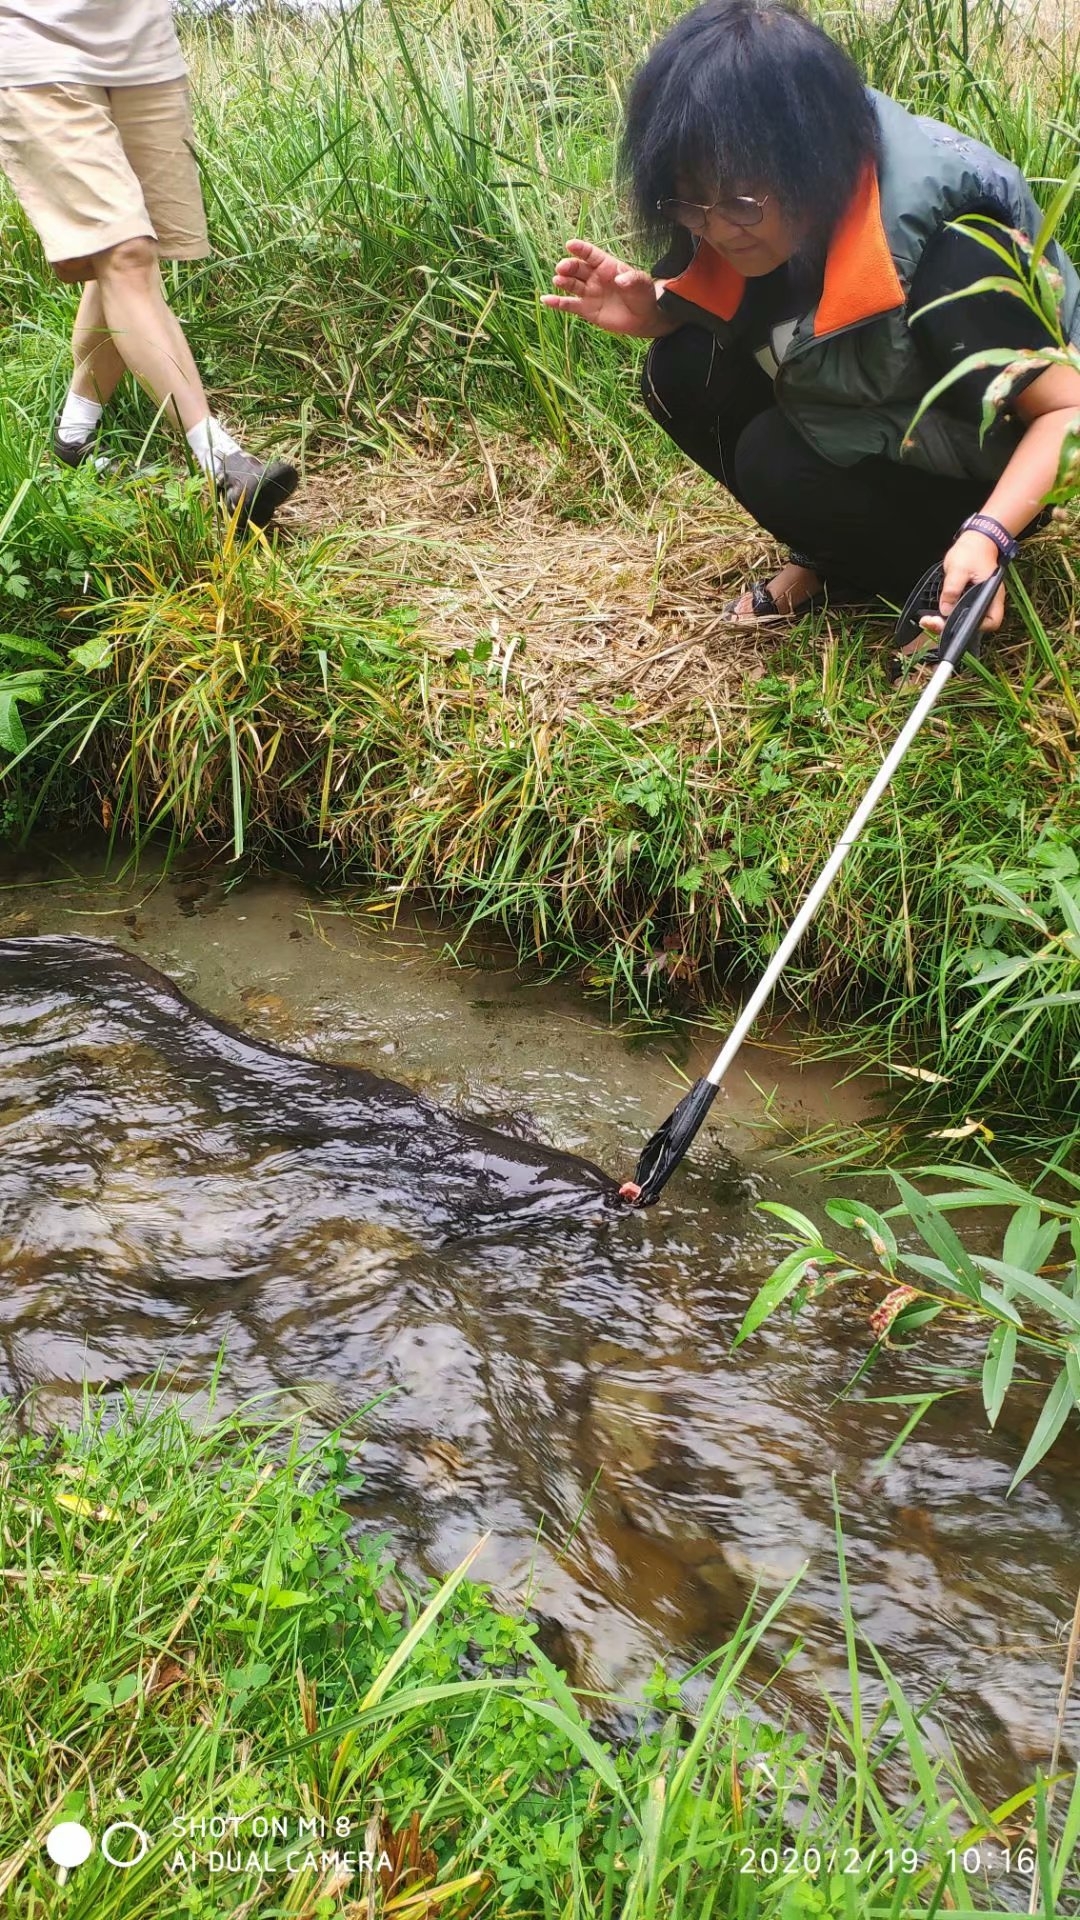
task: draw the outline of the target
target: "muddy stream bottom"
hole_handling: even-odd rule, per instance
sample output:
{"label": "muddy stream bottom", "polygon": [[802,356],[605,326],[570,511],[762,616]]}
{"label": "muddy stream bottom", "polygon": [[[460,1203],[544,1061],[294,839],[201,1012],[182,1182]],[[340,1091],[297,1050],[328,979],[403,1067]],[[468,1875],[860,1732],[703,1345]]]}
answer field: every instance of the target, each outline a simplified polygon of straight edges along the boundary
{"label": "muddy stream bottom", "polygon": [[[774,1048],[748,1047],[689,1163],[654,1210],[593,1226],[558,1222],[439,1247],[393,1219],[377,1189],[344,1192],[318,1154],[258,1149],[104,1011],[60,1009],[28,990],[0,996],[0,1388],[37,1423],[77,1419],[84,1381],[105,1393],[141,1386],[158,1367],[198,1417],[220,1348],[227,1353],[218,1404],[302,1410],[326,1425],[364,1408],[362,1528],[389,1534],[404,1566],[442,1575],[489,1529],[478,1572],[508,1604],[535,1607],[549,1648],[577,1681],[634,1693],[659,1656],[678,1672],[721,1644],[757,1582],[766,1596],[807,1567],[758,1677],[801,1640],[782,1683],[797,1718],[821,1723],[823,1686],[845,1697],[831,1481],[837,1475],[857,1617],[916,1702],[944,1687],[940,1717],[974,1786],[988,1800],[1004,1798],[1048,1758],[1077,1574],[1076,1446],[1061,1445],[1013,1498],[1005,1499],[1028,1413],[990,1437],[974,1398],[942,1402],[884,1472],[876,1468],[904,1412],[839,1398],[870,1344],[864,1311],[832,1299],[795,1326],[776,1320],[734,1355],[730,1344],[749,1301],[784,1249],[758,1199],[783,1198],[818,1217],[827,1185],[779,1168],[766,1146],[770,1112],[799,1125],[858,1118],[859,1092],[831,1086],[826,1067],[795,1069]],[[255,879],[228,893],[211,875],[111,881],[92,857],[2,876],[0,934],[76,932],[109,939],[169,974],[196,1003],[265,1042],[406,1081],[456,1111],[586,1156],[621,1177],[681,1091],[670,1040],[635,1041],[607,1026],[603,1008],[522,975],[494,945],[454,961],[434,926],[397,924],[283,879]],[[893,1356],[866,1391],[897,1394],[922,1383],[911,1359]],[[707,1033],[678,1062],[692,1077],[716,1049]]]}

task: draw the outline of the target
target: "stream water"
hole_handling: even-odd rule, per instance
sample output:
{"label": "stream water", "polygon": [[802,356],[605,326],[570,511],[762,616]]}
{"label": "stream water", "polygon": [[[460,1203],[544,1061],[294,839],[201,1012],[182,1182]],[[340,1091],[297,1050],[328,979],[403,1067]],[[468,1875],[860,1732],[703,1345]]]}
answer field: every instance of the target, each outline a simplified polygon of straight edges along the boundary
{"label": "stream water", "polygon": [[[730,1343],[748,1302],[781,1251],[773,1223],[754,1203],[768,1193],[814,1213],[828,1187],[778,1167],[766,1150],[766,1094],[793,1123],[853,1117],[860,1096],[762,1046],[748,1048],[690,1162],[650,1214],[558,1221],[440,1243],[419,1205],[396,1206],[390,1176],[343,1182],[329,1145],[298,1145],[233,1115],[105,1005],[44,990],[32,978],[0,991],[0,1387],[39,1422],[76,1418],[84,1380],[105,1392],[141,1385],[159,1365],[197,1415],[220,1347],[227,1349],[220,1405],[262,1396],[266,1411],[297,1407],[326,1422],[365,1407],[363,1527],[389,1531],[404,1565],[443,1574],[490,1528],[479,1572],[509,1601],[537,1608],[553,1651],[578,1680],[632,1690],[660,1656],[679,1669],[721,1643],[757,1581],[766,1595],[807,1565],[769,1657],[803,1640],[783,1683],[797,1714],[819,1716],[822,1684],[844,1695],[831,1482],[837,1476],[858,1618],[916,1700],[945,1684],[942,1719],[977,1790],[1001,1798],[1048,1758],[1077,1573],[1076,1446],[1060,1445],[1012,1499],[1005,1495],[1033,1410],[1008,1411],[994,1437],[971,1398],[944,1401],[883,1473],[875,1467],[901,1422],[898,1410],[838,1398],[868,1347],[865,1309],[833,1297],[796,1325],[777,1320],[733,1356]],[[112,882],[90,861],[8,874],[0,892],[0,935],[66,932],[106,938],[165,971],[201,1006],[280,1048],[393,1076],[463,1114],[585,1155],[621,1178],[681,1090],[669,1041],[636,1042],[608,1026],[602,1008],[524,976],[494,947],[456,963],[434,928],[385,922],[286,880],[259,879],[229,892],[206,874]],[[920,1382],[912,1360],[897,1355],[868,1390],[894,1394]],[[715,1035],[700,1035],[680,1064],[692,1076],[714,1051]]]}

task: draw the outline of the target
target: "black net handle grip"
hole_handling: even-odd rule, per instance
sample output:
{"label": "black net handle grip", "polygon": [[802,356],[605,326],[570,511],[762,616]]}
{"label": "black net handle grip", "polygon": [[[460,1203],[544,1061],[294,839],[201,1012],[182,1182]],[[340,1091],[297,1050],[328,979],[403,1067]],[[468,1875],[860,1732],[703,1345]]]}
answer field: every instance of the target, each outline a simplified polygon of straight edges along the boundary
{"label": "black net handle grip", "polygon": [[985,581],[978,582],[964,590],[947,619],[931,659],[957,666],[971,642],[979,635],[985,619],[1006,578],[1006,564],[1003,560]]}
{"label": "black net handle grip", "polygon": [[[1006,578],[1007,563],[1002,562],[988,579],[966,589],[947,618],[937,645],[930,653],[920,653],[920,663],[935,664],[945,660],[956,666],[973,640],[977,638],[987,613]],[[929,569],[913,589],[898,619],[894,634],[894,647],[899,650],[915,641],[929,637],[921,624],[923,618],[936,611],[944,582],[944,567],[938,563]]]}

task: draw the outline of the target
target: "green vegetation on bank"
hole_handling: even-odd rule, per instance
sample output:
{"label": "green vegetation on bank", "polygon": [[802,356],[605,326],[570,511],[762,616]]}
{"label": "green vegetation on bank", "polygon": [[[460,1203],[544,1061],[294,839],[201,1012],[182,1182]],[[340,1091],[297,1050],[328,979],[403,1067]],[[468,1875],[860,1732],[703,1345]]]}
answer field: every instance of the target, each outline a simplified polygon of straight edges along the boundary
{"label": "green vegetation on bank", "polygon": [[[184,480],[59,474],[41,454],[65,379],[72,294],[47,279],[23,219],[1,203],[0,322],[10,331],[0,385],[0,743],[9,763],[0,796],[7,831],[108,824],[131,841],[154,830],[215,843],[236,857],[299,850],[393,896],[412,889],[465,918],[500,923],[545,964],[575,966],[621,1001],[653,1006],[672,981],[699,995],[762,963],[895,730],[907,700],[887,688],[877,627],[813,625],[767,643],[740,692],[653,712],[647,695],[528,685],[529,632],[516,634],[513,666],[484,632],[454,653],[433,643],[391,582],[369,576],[351,538],[236,544]],[[189,23],[207,197],[219,258],[173,283],[180,312],[212,386],[268,440],[288,437],[314,469],[386,452],[417,434],[442,447],[513,432],[551,449],[551,511],[653,525],[672,459],[637,403],[634,351],[539,307],[562,238],[582,228],[632,250],[611,177],[620,87],[671,9],[626,10],[605,0],[470,0],[437,13],[396,0],[333,20],[218,14]],[[1012,1100],[1021,1064],[1027,1111],[1071,1106],[1077,1081],[1076,929],[1044,854],[1076,840],[1080,668],[1068,529],[1057,525],[1026,563],[1022,615],[926,731],[806,944],[790,987],[830,1017],[869,1007],[882,1057],[948,1044],[955,1102]],[[1049,42],[992,0],[822,12],[875,82],[925,111],[943,114],[1017,159],[1047,198],[1076,160],[1079,85],[1067,30]],[[1020,907],[986,938],[1008,871],[1032,874],[1044,926]],[[745,531],[717,493],[701,492],[693,508],[715,521],[718,559]],[[113,438],[135,461],[150,419],[129,397]],[[994,966],[1016,963],[988,1028],[976,1012]],[[1080,202],[1065,209],[1059,237],[1080,253]]]}
{"label": "green vegetation on bank", "polygon": [[[874,1341],[857,1377],[863,1378],[889,1349],[907,1346],[935,1321],[986,1337],[981,1363],[924,1363],[924,1387],[886,1399],[907,1414],[886,1458],[895,1454],[938,1400],[957,1397],[994,1427],[1009,1396],[1022,1395],[1032,1409],[1030,1438],[1017,1465],[1010,1492],[1036,1468],[1080,1407],[1080,1176],[1059,1164],[1043,1187],[1027,1188],[999,1166],[936,1165],[920,1168],[923,1175],[949,1184],[928,1195],[894,1172],[901,1201],[885,1215],[861,1199],[832,1198],[824,1208],[831,1224],[869,1244],[873,1259],[832,1248],[822,1230],[803,1213],[782,1204],[763,1202],[761,1208],[781,1218],[793,1241],[792,1250],[766,1280],[748,1310],[734,1344],[738,1346],[782,1308],[796,1314],[840,1285],[885,1290],[868,1319]],[[1009,1215],[993,1255],[982,1246],[970,1251],[948,1218],[953,1211],[976,1210],[985,1217],[991,1209],[1007,1209]],[[909,1246],[900,1244],[890,1220],[904,1219]]]}
{"label": "green vegetation on bank", "polygon": [[[549,725],[484,644],[452,654],[430,647],[414,619],[387,604],[331,544],[270,547],[221,537],[196,481],[100,486],[85,472],[60,479],[29,474],[17,448],[0,445],[12,500],[7,537],[18,630],[0,638],[8,674],[0,691],[0,734],[11,756],[5,790],[9,830],[56,821],[226,843],[234,855],[317,850],[338,870],[393,892],[411,887],[475,920],[500,921],[542,960],[570,965],[588,955],[590,977],[641,1001],[656,1000],[665,971],[707,986],[714,968],[750,968],[777,937],[874,770],[896,724],[897,702],[835,641],[807,669],[805,634],[791,637],[771,667],[724,710],[652,720],[630,699],[571,710]],[[1080,943],[1075,840],[1078,808],[1066,664],[1049,643],[1011,654],[1009,676],[984,671],[919,742],[799,958],[815,1007],[864,1006],[865,1045],[885,1058],[919,1044],[968,1099],[1075,1107]]]}
{"label": "green vegetation on bank", "polygon": [[[467,1579],[471,1559],[425,1595],[394,1574],[380,1541],[356,1539],[344,1499],[363,1514],[354,1437],[311,1438],[256,1407],[196,1428],[162,1395],[87,1406],[79,1429],[41,1438],[6,1424],[0,1448],[5,1683],[0,1693],[0,1911],[29,1920],[130,1920],[167,1910],[188,1920],[377,1913],[411,1920],[854,1920],[952,1912],[1014,1910],[1038,1871],[1048,1911],[1067,1885],[1080,1793],[1051,1841],[1046,1788],[1038,1784],[998,1810],[979,1808],[936,1734],[932,1743],[879,1654],[855,1629],[838,1530],[850,1698],[827,1701],[823,1737],[770,1729],[768,1713],[783,1721],[782,1668],[792,1641],[783,1613],[794,1586],[749,1610],[727,1646],[696,1669],[708,1697],[692,1721],[681,1682],[655,1674],[646,1721],[628,1744],[603,1737],[604,1699],[576,1696],[538,1648],[527,1616],[506,1611]],[[44,1851],[44,1837],[62,1821],[80,1821],[96,1840],[91,1857],[63,1879]],[[1007,1875],[988,1891],[979,1857]]]}

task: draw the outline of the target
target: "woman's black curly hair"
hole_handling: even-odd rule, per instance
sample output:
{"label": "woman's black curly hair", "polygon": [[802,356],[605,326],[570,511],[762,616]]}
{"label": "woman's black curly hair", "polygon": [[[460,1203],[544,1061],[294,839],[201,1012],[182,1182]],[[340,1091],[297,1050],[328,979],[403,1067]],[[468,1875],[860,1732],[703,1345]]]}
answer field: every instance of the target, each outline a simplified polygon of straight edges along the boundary
{"label": "woman's black curly hair", "polygon": [[769,0],[706,0],[676,23],[650,53],[631,83],[620,159],[644,237],[661,248],[671,240],[671,226],[657,210],[657,201],[682,196],[708,203],[720,193],[770,193],[786,215],[803,229],[805,251],[821,256],[868,163],[878,159],[877,123],[862,75],[842,49],[798,9]]}

